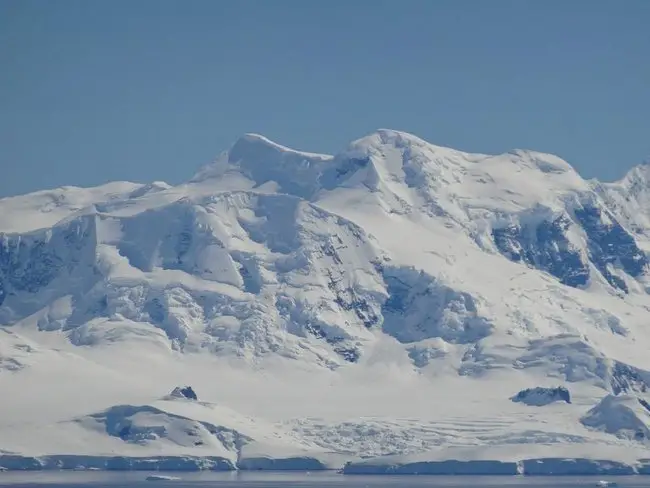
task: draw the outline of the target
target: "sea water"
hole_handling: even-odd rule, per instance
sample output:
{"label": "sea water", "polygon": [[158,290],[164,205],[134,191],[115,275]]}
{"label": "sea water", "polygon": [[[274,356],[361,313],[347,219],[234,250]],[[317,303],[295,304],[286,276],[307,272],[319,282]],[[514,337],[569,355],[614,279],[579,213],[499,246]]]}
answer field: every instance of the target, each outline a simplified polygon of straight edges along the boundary
{"label": "sea water", "polygon": [[197,473],[97,472],[49,472],[8,472],[0,473],[0,487],[41,488],[57,488],[61,487],[84,488],[147,488],[165,487],[184,488],[392,488],[429,487],[452,488],[498,488],[502,487],[523,488],[558,488],[591,487],[650,488],[650,477],[518,477],[500,476],[496,477],[476,476],[346,476],[334,473],[257,473],[251,472],[241,473]]}

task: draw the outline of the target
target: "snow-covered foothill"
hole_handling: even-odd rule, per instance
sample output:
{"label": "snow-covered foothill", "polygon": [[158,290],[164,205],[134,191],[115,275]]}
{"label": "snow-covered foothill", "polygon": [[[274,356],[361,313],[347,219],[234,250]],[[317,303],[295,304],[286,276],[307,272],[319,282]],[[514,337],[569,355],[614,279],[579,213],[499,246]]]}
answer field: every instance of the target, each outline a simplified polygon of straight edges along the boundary
{"label": "snow-covered foothill", "polygon": [[603,431],[625,439],[647,442],[650,437],[650,403],[644,399],[634,395],[607,395],[581,418],[581,422],[587,427]]}

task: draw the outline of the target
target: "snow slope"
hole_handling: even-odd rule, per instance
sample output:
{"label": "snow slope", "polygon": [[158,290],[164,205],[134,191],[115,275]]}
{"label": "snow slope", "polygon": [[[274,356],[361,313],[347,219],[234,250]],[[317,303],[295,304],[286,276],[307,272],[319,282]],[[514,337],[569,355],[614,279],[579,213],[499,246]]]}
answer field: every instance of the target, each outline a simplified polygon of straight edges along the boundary
{"label": "snow slope", "polygon": [[[565,161],[548,154],[517,150],[499,156],[466,153],[430,144],[410,134],[383,129],[352,143],[333,157],[294,150],[249,133],[182,185],[114,183],[91,189],[64,188],[0,200],[0,386],[8,397],[0,403],[0,466],[130,468],[160,466],[177,469],[320,469],[337,467],[361,457],[379,457],[375,465],[385,466],[384,455],[437,463],[462,448],[462,460],[502,461],[518,470],[529,460],[540,470],[569,469],[532,461],[559,447],[590,473],[600,461],[617,459],[638,472],[646,436],[627,434],[648,429],[642,400],[650,380],[648,313],[650,306],[647,253],[650,249],[649,171],[642,164],[617,183],[585,181]],[[521,390],[558,388],[567,388],[572,402],[511,401]],[[193,385],[199,402],[165,397],[177,385]]]}

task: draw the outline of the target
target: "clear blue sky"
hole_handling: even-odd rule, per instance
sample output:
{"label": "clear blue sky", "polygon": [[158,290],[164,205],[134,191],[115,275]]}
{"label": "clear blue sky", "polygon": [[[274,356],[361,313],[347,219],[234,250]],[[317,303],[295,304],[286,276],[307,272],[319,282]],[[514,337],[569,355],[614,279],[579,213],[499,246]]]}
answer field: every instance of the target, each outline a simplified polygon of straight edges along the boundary
{"label": "clear blue sky", "polygon": [[650,156],[650,0],[418,0],[291,0],[0,0],[0,196],[70,184],[87,186],[113,180],[181,182],[231,144],[243,132],[258,132],[284,144],[313,151],[336,152],[350,141],[382,126],[412,132],[434,143],[470,151],[501,152],[519,147],[556,153],[568,160],[585,176],[612,180]]}

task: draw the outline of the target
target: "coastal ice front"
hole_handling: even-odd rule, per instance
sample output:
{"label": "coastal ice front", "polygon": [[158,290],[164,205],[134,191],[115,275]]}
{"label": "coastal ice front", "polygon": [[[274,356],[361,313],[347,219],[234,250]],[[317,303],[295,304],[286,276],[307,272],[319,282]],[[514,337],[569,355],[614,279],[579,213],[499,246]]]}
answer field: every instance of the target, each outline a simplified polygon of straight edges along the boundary
{"label": "coastal ice front", "polygon": [[112,469],[342,469],[345,473],[622,474],[649,472],[650,405],[647,391],[650,380],[650,166],[637,166],[619,183],[586,182],[565,161],[548,154],[519,150],[496,156],[466,153],[432,145],[405,132],[378,130],[333,156],[292,150],[251,133],[179,186],[117,182],[90,189],[66,187],[0,200],[0,466],[8,469],[87,468]]}

